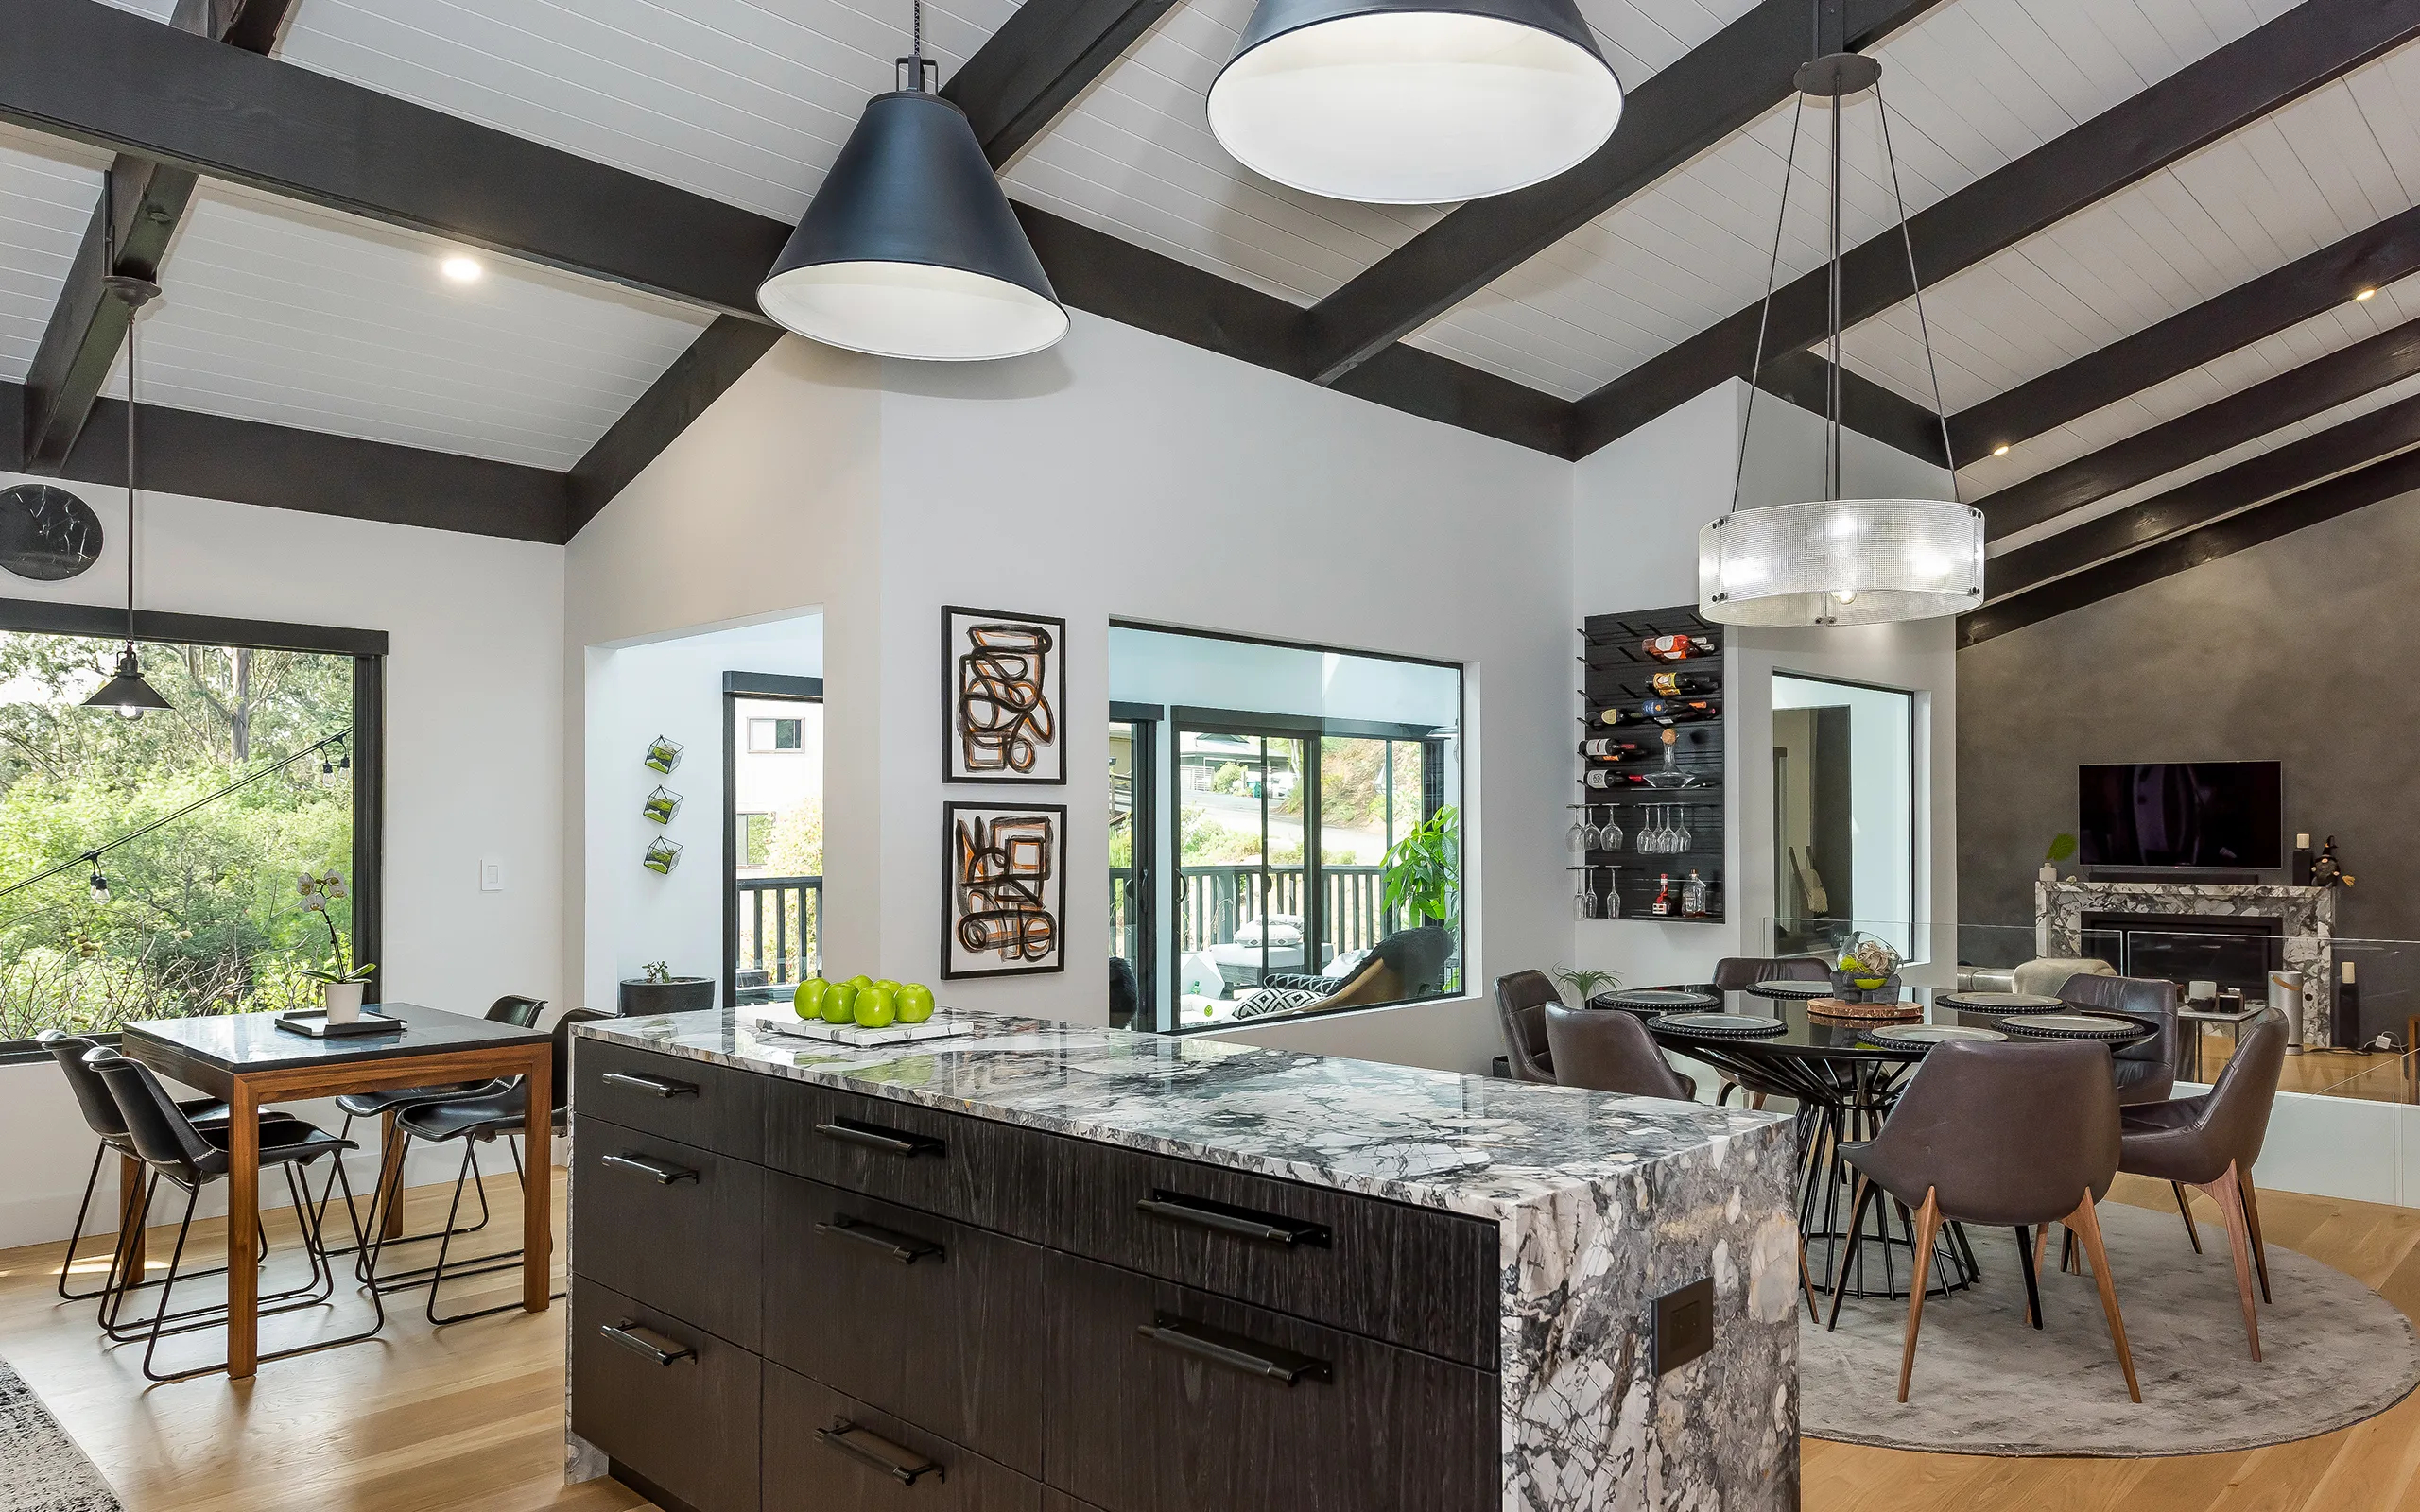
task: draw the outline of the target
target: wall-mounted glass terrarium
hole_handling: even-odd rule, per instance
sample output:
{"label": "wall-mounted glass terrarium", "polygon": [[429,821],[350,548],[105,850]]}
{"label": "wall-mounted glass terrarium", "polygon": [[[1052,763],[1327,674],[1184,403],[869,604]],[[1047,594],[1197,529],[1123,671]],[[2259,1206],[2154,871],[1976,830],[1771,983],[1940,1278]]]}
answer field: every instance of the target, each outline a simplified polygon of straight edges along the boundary
{"label": "wall-mounted glass terrarium", "polygon": [[660,874],[668,875],[676,868],[684,847],[666,837],[657,837],[649,842],[642,862],[648,868]]}
{"label": "wall-mounted glass terrarium", "polygon": [[678,766],[684,747],[682,744],[661,735],[651,741],[644,759],[646,765],[659,773],[669,774]]}
{"label": "wall-mounted glass terrarium", "polygon": [[659,785],[648,794],[644,801],[642,811],[645,817],[661,825],[667,825],[677,813],[683,801],[683,797]]}

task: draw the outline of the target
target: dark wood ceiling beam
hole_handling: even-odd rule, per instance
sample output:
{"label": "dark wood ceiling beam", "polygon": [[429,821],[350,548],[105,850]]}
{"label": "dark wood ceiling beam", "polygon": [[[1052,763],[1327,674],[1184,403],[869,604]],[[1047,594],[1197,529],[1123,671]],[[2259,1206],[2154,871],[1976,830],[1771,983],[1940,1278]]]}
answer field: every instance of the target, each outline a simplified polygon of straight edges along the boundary
{"label": "dark wood ceiling beam", "polygon": [[2206,405],[1977,500],[1985,515],[1986,540],[1997,540],[2256,438],[2420,372],[2420,320],[2413,320],[2305,364]]}
{"label": "dark wood ceiling beam", "polygon": [[2420,490],[2420,451],[2409,451],[2258,506],[1961,616],[1957,641],[1962,649],[2082,608],[2363,507]]}
{"label": "dark wood ceiling beam", "polygon": [[565,540],[584,526],[781,338],[780,329],[725,316],[717,318],[582,456],[567,474],[569,500]]}
{"label": "dark wood ceiling beam", "polygon": [[1026,0],[940,91],[965,112],[991,163],[1005,166],[1173,6],[1174,0]]}
{"label": "dark wood ceiling beam", "polygon": [[2420,445],[2420,397],[2408,398],[2109,514],[2075,525],[2043,541],[1990,558],[1986,565],[1986,603],[2034,590],[2045,584],[2394,454]]}
{"label": "dark wood ceiling beam", "polygon": [[[107,281],[113,274],[153,284],[198,180],[192,172],[121,152],[107,172],[107,188],[84,233],[26,375],[23,451],[27,471],[45,473],[57,468],[72,448],[115,359],[135,309]],[[298,0],[181,0],[170,24],[186,32],[256,52],[268,52],[289,21]],[[104,222],[115,206],[114,228]]]}
{"label": "dark wood ceiling beam", "polygon": [[[1939,415],[1845,368],[1841,372],[1841,426],[1937,466],[1947,466]],[[1832,365],[1817,353],[1803,350],[1767,359],[1758,381],[1758,390],[1777,396],[1818,415],[1829,414],[1827,386]]]}
{"label": "dark wood ceiling beam", "polygon": [[[2324,85],[2420,34],[2420,8],[2406,0],[2305,0],[2292,9],[1912,216],[1910,224],[1919,281],[1928,288]],[[1730,377],[1747,375],[1756,343],[1760,307],[1754,303],[1653,357],[1579,402],[1575,444],[1583,455]],[[1888,311],[1910,293],[1907,255],[1895,227],[1851,250],[1842,260],[1843,323],[1855,324]],[[1785,352],[1811,345],[1826,332],[1827,277],[1820,268],[1775,291],[1767,352]]]}
{"label": "dark wood ceiling beam", "polygon": [[[1630,93],[1618,129],[1589,160],[1540,184],[1460,206],[1315,304],[1309,315],[1310,367],[1317,381],[1333,384],[1354,368],[1789,98],[1793,73],[1809,55],[1808,0],[1767,0]],[[1940,0],[1848,0],[1848,46],[1867,48],[1934,7]]]}
{"label": "dark wood ceiling beam", "polygon": [[1962,465],[1983,456],[1999,445],[2015,445],[2351,301],[2362,290],[2377,288],[2420,271],[2420,206],[2384,220],[1950,417],[1951,437]]}

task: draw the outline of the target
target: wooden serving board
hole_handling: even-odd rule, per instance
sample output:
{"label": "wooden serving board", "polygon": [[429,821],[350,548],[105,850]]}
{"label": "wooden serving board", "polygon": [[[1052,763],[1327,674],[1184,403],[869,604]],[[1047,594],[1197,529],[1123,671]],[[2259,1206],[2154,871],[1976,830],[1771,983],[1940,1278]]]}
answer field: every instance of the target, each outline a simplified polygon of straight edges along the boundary
{"label": "wooden serving board", "polygon": [[1873,1003],[1852,1003],[1835,998],[1820,998],[1808,1001],[1806,1005],[1809,1016],[1836,1021],[1863,1022],[1897,1021],[1922,1018],[1922,1005],[1912,1002]]}

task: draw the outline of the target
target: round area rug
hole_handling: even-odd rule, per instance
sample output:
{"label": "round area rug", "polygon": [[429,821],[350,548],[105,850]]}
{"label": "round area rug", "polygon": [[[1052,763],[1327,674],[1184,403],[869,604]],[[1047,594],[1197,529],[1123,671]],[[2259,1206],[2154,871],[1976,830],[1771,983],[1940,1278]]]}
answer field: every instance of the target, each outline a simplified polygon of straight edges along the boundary
{"label": "round area rug", "polygon": [[1811,1437],[1909,1450],[2008,1456],[2140,1457],[2224,1452],[2300,1439],[2360,1421],[2390,1407],[2420,1384],[2420,1339],[2399,1310],[2345,1274],[2273,1243],[2267,1247],[2274,1302],[2258,1308],[2263,1361],[2251,1361],[2224,1230],[2213,1221],[2200,1224],[2204,1253],[2194,1255],[2177,1214],[2107,1202],[2099,1211],[2144,1402],[2130,1402],[2091,1277],[2057,1272],[2061,1232],[2053,1228],[2040,1280],[2046,1330],[2027,1325],[2023,1281],[2012,1230],[1968,1229],[1984,1279],[1950,1298],[1927,1298],[1907,1405],[1894,1401],[1907,1309],[1906,1301],[1845,1299],[1836,1332],[1802,1321],[1802,1431]]}

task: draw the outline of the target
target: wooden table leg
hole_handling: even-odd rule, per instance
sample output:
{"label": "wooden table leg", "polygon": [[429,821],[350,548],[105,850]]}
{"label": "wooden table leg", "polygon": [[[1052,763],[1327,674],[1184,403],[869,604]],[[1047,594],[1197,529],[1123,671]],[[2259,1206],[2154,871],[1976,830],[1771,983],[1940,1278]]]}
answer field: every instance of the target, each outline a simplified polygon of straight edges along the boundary
{"label": "wooden table leg", "polygon": [[401,1239],[405,1228],[403,1203],[404,1159],[408,1143],[396,1128],[397,1111],[391,1108],[382,1114],[379,1177],[378,1186],[380,1204],[372,1210],[382,1215],[383,1234],[387,1240]]}
{"label": "wooden table leg", "polygon": [[143,1280],[146,1263],[144,1193],[147,1177],[147,1167],[139,1158],[122,1153],[119,1170],[121,1213],[118,1230],[118,1263],[128,1282]]}
{"label": "wooden table leg", "polygon": [[524,1310],[542,1313],[548,1308],[550,1286],[551,1205],[552,1044],[543,1043],[537,1046],[525,1080],[527,1106],[524,1134],[525,1157]]}
{"label": "wooden table leg", "polygon": [[228,1318],[228,1375],[234,1381],[254,1376],[257,1363],[258,1265],[252,1262],[251,1244],[258,1223],[259,1150],[259,1118],[251,1085],[241,1076],[235,1078],[229,1101],[228,1261],[227,1273]]}

